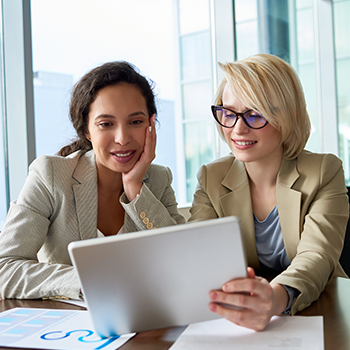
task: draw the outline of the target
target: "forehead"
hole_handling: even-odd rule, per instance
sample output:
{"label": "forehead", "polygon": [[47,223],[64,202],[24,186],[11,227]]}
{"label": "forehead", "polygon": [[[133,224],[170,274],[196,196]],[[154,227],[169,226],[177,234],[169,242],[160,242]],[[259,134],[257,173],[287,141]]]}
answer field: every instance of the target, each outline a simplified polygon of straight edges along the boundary
{"label": "forehead", "polygon": [[119,83],[121,84],[111,85],[103,88],[97,92],[95,99],[90,106],[90,114],[99,113],[109,113],[113,114],[119,111],[123,113],[129,113],[133,110],[138,110],[147,111],[147,107],[146,100],[138,88],[133,85],[126,83]]}
{"label": "forehead", "polygon": [[227,82],[224,88],[222,96],[222,100],[223,106],[232,109],[237,112],[243,112],[247,110],[246,106],[240,101],[228,83]]}

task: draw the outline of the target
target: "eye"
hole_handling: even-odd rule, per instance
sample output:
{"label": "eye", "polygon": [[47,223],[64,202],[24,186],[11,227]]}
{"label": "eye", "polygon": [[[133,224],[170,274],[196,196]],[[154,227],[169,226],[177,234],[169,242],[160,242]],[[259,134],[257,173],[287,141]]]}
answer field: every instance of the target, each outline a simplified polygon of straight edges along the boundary
{"label": "eye", "polygon": [[223,117],[227,119],[231,119],[236,118],[236,115],[232,113],[228,112],[225,112],[223,115]]}
{"label": "eye", "polygon": [[235,119],[236,117],[236,115],[232,112],[228,110],[223,109],[222,111],[221,109],[222,117],[222,118],[227,119]]}
{"label": "eye", "polygon": [[260,120],[265,120],[265,118],[260,114],[254,111],[250,111],[250,113],[249,111],[245,117],[250,119],[253,120],[262,121]]}
{"label": "eye", "polygon": [[98,125],[98,127],[102,128],[106,128],[112,125],[112,123],[110,122],[99,122]]}
{"label": "eye", "polygon": [[266,125],[266,120],[263,115],[262,115],[257,112],[253,111],[250,111],[245,114],[245,119],[247,120],[248,124],[254,128],[259,128],[265,125]]}
{"label": "eye", "polygon": [[135,120],[131,121],[131,123],[129,124],[135,125],[139,125],[143,123],[144,121],[140,119]]}

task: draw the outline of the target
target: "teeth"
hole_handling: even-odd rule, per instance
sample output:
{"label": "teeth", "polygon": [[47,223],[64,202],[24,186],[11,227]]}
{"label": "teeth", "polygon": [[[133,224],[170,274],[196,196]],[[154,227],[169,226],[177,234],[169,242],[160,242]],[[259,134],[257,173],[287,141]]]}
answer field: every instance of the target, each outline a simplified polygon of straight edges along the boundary
{"label": "teeth", "polygon": [[127,152],[129,153],[124,153],[122,154],[116,153],[116,156],[121,157],[127,157],[131,155],[133,153],[131,152]]}
{"label": "teeth", "polygon": [[236,144],[241,145],[241,146],[254,144],[256,142],[250,142],[240,141],[236,141],[235,140]]}

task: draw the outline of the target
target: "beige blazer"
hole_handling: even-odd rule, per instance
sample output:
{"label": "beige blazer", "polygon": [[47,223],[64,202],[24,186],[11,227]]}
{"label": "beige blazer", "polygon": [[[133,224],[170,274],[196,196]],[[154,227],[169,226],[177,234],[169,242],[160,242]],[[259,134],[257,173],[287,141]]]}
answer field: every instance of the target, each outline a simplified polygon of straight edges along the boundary
{"label": "beige blazer", "polygon": [[[80,285],[70,260],[67,247],[70,242],[94,238],[97,236],[97,208],[98,204],[97,187],[97,174],[94,151],[85,152],[79,151],[67,157],[47,156],[40,157],[32,163],[24,186],[17,200],[12,203],[4,226],[0,235],[0,298],[37,298],[59,296],[64,296],[79,300]],[[151,165],[144,177],[144,183],[140,195],[129,204],[124,194],[119,199],[125,210],[123,232],[131,232],[184,223],[185,219],[178,212],[174,192],[171,186],[172,178],[171,172],[168,168],[157,165]]]}
{"label": "beige blazer", "polygon": [[[336,156],[329,154],[316,154],[304,151],[295,160],[283,160],[278,174],[276,190],[278,211],[286,252],[291,262],[290,266],[272,281],[293,287],[301,292],[292,305],[292,314],[308,306],[317,299],[327,283],[334,276],[347,277],[339,264],[339,258],[342,250],[347,221],[349,216],[349,207],[341,161]],[[198,173],[198,183],[195,193],[189,221],[197,221],[234,215],[240,218],[244,243],[248,264],[257,269],[259,265],[255,242],[255,234],[249,183],[244,164],[236,159],[231,154],[201,167]]]}

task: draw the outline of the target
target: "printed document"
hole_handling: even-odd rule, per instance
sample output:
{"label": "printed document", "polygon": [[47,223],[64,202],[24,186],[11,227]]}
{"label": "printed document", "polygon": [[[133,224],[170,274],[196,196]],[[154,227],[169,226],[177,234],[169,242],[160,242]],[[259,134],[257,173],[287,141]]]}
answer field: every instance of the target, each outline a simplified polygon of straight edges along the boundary
{"label": "printed document", "polygon": [[187,327],[170,349],[173,350],[234,350],[283,350],[287,349],[294,350],[324,350],[323,320],[322,316],[309,317],[301,316],[276,316],[271,319],[269,324],[264,331],[258,332],[242,327],[236,325],[225,319],[216,320],[192,324]]}

